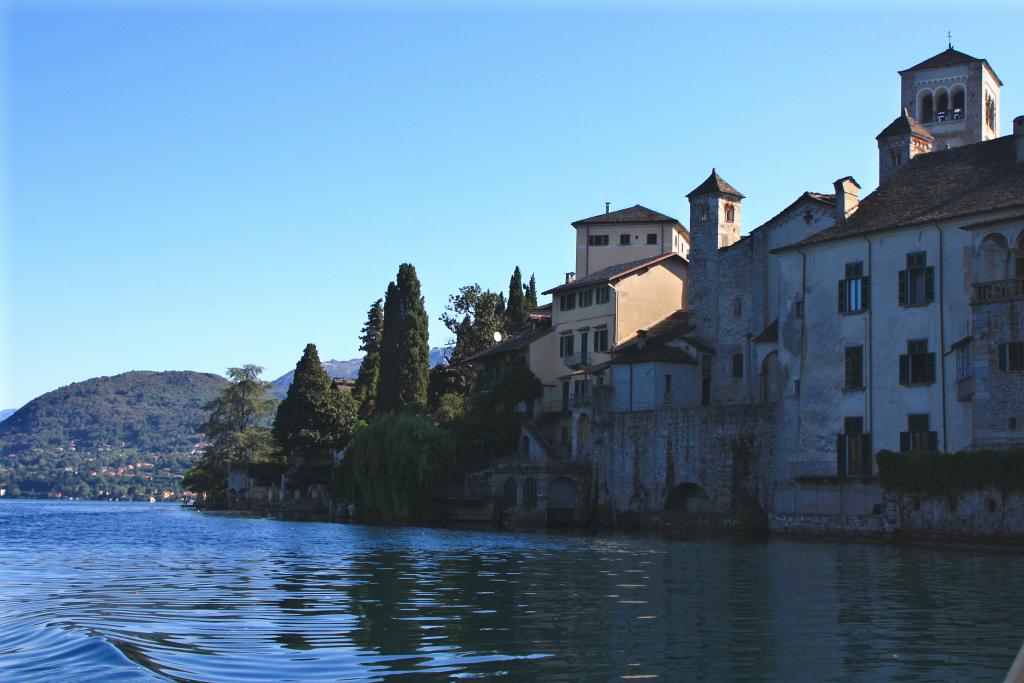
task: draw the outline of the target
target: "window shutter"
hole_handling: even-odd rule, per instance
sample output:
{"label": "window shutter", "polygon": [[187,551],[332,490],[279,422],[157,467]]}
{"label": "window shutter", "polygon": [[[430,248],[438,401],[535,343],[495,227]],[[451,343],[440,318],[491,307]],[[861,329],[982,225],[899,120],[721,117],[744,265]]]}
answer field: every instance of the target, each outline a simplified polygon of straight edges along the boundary
{"label": "window shutter", "polygon": [[924,296],[925,302],[930,302],[934,300],[934,267],[929,265],[925,270]]}
{"label": "window shutter", "polygon": [[837,436],[837,474],[841,476],[847,474],[846,461],[846,435],[840,432]]}
{"label": "window shutter", "polygon": [[931,452],[938,452],[938,435],[937,431],[928,431],[928,450]]}
{"label": "window shutter", "polygon": [[910,445],[911,441],[909,432],[900,432],[900,452],[906,452],[910,451]]}
{"label": "window shutter", "polygon": [[998,369],[1001,371],[1006,371],[1008,367],[1008,344],[999,344],[997,348],[998,364]]}
{"label": "window shutter", "polygon": [[909,355],[904,354],[899,356],[899,384],[903,385],[907,385],[910,383],[909,372]]}
{"label": "window shutter", "polygon": [[838,310],[841,314],[847,312],[847,288],[848,280],[838,280]]}
{"label": "window shutter", "polygon": [[861,294],[862,300],[862,309],[866,310],[870,309],[871,290],[870,285],[870,277],[864,277],[861,279],[862,285],[862,290]]}
{"label": "window shutter", "polygon": [[936,354],[933,352],[926,354],[925,359],[926,363],[925,372],[925,382],[934,382],[936,377]]}
{"label": "window shutter", "polygon": [[862,452],[861,455],[862,475],[866,476],[871,476],[873,467],[871,441],[871,435],[867,433],[861,435]]}
{"label": "window shutter", "polygon": [[907,270],[903,270],[898,272],[898,303],[901,305],[907,305],[908,301],[908,276],[909,274]]}

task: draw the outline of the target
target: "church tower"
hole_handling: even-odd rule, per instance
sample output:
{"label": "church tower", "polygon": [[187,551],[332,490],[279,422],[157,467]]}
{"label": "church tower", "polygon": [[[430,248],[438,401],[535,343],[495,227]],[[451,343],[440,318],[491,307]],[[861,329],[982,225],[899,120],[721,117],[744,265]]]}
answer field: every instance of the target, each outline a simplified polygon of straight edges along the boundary
{"label": "church tower", "polygon": [[901,107],[934,138],[934,149],[939,150],[992,139],[999,136],[999,102],[1002,83],[986,60],[976,58],[953,49],[951,43],[948,49],[914,66],[899,72],[901,79]]}
{"label": "church tower", "polygon": [[689,288],[688,307],[691,312],[691,321],[703,330],[704,334],[715,338],[707,340],[713,344],[717,341],[718,300],[719,292],[718,250],[737,242],[740,237],[740,205],[744,196],[727,182],[713,169],[710,176],[687,196],[690,206],[690,243],[688,284]]}

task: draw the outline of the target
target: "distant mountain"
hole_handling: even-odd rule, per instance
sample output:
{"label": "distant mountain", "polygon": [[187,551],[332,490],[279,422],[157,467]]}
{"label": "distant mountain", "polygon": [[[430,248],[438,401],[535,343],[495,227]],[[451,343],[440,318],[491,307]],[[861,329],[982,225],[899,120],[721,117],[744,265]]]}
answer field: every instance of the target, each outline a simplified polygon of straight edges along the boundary
{"label": "distant mountain", "polygon": [[171,452],[189,449],[191,436],[207,416],[201,407],[219,394],[228,383],[218,375],[186,371],[159,372],[133,371],[110,377],[100,377],[69,385],[47,393],[31,401],[0,423],[0,454],[38,448],[53,448],[74,441],[77,448],[86,449],[107,445],[157,452]]}
{"label": "distant mountain", "polygon": [[[332,378],[337,378],[341,377],[353,379],[357,377],[363,358],[357,358],[344,361],[334,360],[323,361],[322,364]],[[270,392],[276,398],[283,399],[293,379],[294,369],[272,381],[272,388]],[[429,362],[431,367],[441,364],[445,359],[450,350],[446,348],[431,348],[429,356]]]}
{"label": "distant mountain", "polygon": [[0,412],[0,422],[4,421],[4,420],[12,415],[16,412],[16,409],[2,409]]}

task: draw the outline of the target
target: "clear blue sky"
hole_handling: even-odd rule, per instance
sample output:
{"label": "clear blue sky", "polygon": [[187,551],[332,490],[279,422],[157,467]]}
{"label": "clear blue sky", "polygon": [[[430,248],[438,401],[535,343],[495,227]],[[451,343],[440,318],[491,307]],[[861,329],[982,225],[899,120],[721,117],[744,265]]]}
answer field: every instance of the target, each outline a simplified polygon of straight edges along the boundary
{"label": "clear blue sky", "polygon": [[1023,11],[1004,4],[969,3],[962,12],[928,2],[902,12],[885,3],[850,5],[850,12],[723,3],[674,8],[656,3],[518,5],[282,3],[197,3],[8,2],[4,10],[4,191],[0,408],[13,407],[69,382],[136,369],[189,369],[222,373],[228,366],[257,362],[272,378],[293,367],[307,341],[315,342],[322,358],[355,358],[364,314],[405,260],[416,264],[432,321],[431,344],[442,345],[449,337],[437,319],[449,294],[465,283],[505,290],[514,265],[536,274],[541,289],[556,285],[574,265],[572,220],[638,203],[686,220],[685,195],[715,167],[744,194],[744,232],[772,216],[804,190],[830,191],[832,180],[851,174],[869,191],[877,182],[875,135],[899,113],[898,71],[943,50],[947,28],[957,49],[988,59],[1003,80],[1002,132],[1024,108]]}

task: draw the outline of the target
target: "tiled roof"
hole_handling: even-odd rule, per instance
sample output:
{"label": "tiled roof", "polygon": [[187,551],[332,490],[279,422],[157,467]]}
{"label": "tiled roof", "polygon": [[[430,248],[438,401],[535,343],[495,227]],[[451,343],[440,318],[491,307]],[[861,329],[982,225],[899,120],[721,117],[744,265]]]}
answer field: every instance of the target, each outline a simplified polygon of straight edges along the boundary
{"label": "tiled roof", "polygon": [[875,191],[861,201],[856,212],[846,220],[794,244],[774,251],[781,252],[800,247],[887,230],[961,217],[976,216],[985,212],[1024,206],[1024,164],[1016,162],[1016,141],[1013,136],[1005,136],[997,139],[919,155],[911,160]]}
{"label": "tiled roof", "polygon": [[685,263],[685,258],[674,252],[651,258],[640,259],[610,266],[568,283],[543,292],[545,294],[558,293],[605,282],[614,282],[635,272],[673,258],[677,258]]}
{"label": "tiled roof", "polygon": [[885,138],[908,134],[916,135],[930,141],[934,139],[932,135],[918,122],[910,116],[906,108],[904,108],[903,113],[884,129],[880,134],[876,136],[876,140],[880,140]]}
{"label": "tiled roof", "polygon": [[[686,332],[694,328],[689,322],[689,312],[685,310],[678,310],[655,323],[645,330],[648,343],[658,343],[679,337]],[[623,350],[632,345],[639,339],[639,334],[634,334],[613,347],[613,352]]]}
{"label": "tiled roof", "polygon": [[784,217],[806,200],[817,202],[828,206],[834,208],[836,203],[835,194],[828,194],[806,191],[784,209],[761,225],[751,230],[748,234],[743,236],[737,241],[730,245],[720,248],[720,252],[726,250],[737,248],[741,248],[748,245],[747,241],[759,231],[763,230],[777,220]]}
{"label": "tiled roof", "polygon": [[622,364],[633,364],[649,362],[663,362],[696,365],[698,361],[685,351],[679,348],[660,345],[646,345],[643,349],[633,348],[613,355],[611,364],[615,365]]}
{"label": "tiled roof", "polygon": [[529,346],[529,344],[541,338],[554,330],[549,326],[545,326],[527,331],[517,336],[503,341],[466,359],[467,363],[502,354],[520,350]]}
{"label": "tiled roof", "polygon": [[572,223],[573,226],[593,224],[649,223],[659,223],[664,222],[679,223],[676,219],[661,213],[649,209],[638,204],[631,207],[602,214],[579,220]]}
{"label": "tiled roof", "polygon": [[[968,63],[983,62],[995,77],[995,73],[985,59],[979,59],[954,49],[950,46],[948,49],[929,58],[913,66],[898,72],[901,74],[908,72],[937,68],[941,68],[955,65]],[[996,75],[996,79],[1001,86],[1003,84]]]}
{"label": "tiled roof", "polygon": [[744,196],[717,174],[717,170],[713,168],[709,177],[701,184],[687,195],[688,198],[700,195],[719,193],[735,196],[741,200]]}

